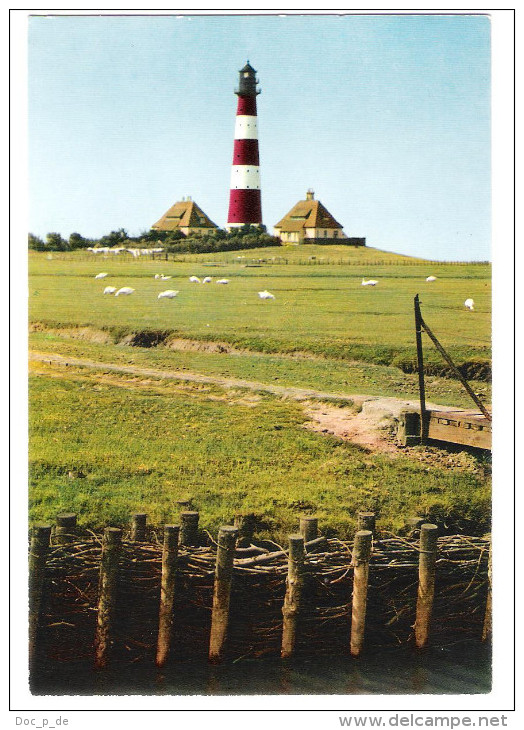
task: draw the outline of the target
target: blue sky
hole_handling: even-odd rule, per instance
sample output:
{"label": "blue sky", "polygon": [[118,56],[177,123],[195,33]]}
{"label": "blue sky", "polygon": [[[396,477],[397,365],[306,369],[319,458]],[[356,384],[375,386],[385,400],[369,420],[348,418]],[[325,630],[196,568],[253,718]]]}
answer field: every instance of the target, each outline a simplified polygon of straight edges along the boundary
{"label": "blue sky", "polygon": [[263,93],[258,97],[263,219],[269,230],[311,188],[351,236],[365,236],[370,247],[441,260],[485,260],[490,258],[490,20],[484,16],[465,15],[341,16],[171,16],[87,16],[31,17],[29,23],[29,127],[30,231],[43,237],[49,230],[95,237],[124,226],[133,236],[149,228],[173,202],[189,194],[220,227],[226,225],[238,71],[248,58],[257,71]]}

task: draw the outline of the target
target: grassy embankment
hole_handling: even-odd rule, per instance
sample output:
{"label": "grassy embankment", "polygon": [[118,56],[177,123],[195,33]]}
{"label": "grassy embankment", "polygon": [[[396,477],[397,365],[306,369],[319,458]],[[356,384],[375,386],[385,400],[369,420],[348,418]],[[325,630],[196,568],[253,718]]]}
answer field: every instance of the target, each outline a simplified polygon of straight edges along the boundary
{"label": "grassy embankment", "polygon": [[[308,256],[331,256],[332,264],[312,262],[302,249],[286,251],[288,262],[246,268],[229,254],[198,256],[191,262],[104,260],[72,255],[31,256],[30,321],[44,323],[44,328],[30,337],[36,350],[164,369],[179,369],[322,389],[331,392],[416,396],[415,377],[401,372],[391,364],[413,356],[412,297],[419,291],[426,319],[458,362],[489,360],[489,267],[485,265],[453,265],[420,263],[375,251],[332,251],[307,249]],[[347,532],[353,526],[351,513],[360,508],[379,510],[383,525],[396,530],[408,512],[421,511],[439,518],[474,520],[482,531],[489,521],[489,486],[476,460],[435,467],[408,456],[392,459],[304,430],[301,406],[263,394],[246,404],[214,387],[127,379],[67,369],[59,378],[40,375],[32,385],[31,518],[50,519],[60,510],[75,510],[86,525],[125,521],[130,511],[145,509],[157,522],[169,514],[173,500],[189,492],[195,496],[205,525],[214,527],[240,509],[252,509],[263,516],[268,531],[294,529],[297,511],[317,510],[325,526]],[[145,331],[168,333],[171,338],[222,342],[248,351],[241,355],[171,350],[166,347],[131,348],[116,344],[127,334]],[[455,381],[432,376],[427,397],[441,403],[468,405]],[[189,284],[189,274],[229,277],[229,286]],[[134,286],[134,296],[116,299],[101,294],[106,284]],[[157,300],[156,296],[164,287],[181,290],[176,300]],[[256,291],[267,288],[276,295],[274,302],[259,301]],[[468,295],[476,300],[476,312],[466,312],[461,305]],[[374,289],[360,286],[361,276],[380,279]],[[61,335],[79,334],[78,325],[88,326],[86,341]],[[174,275],[167,283],[153,279],[154,272]],[[93,280],[94,274],[101,270],[111,273],[104,281]],[[486,397],[488,384],[478,382],[474,387]],[[424,281],[429,272],[439,277],[432,285]],[[219,269],[205,265],[222,259]],[[276,251],[257,252],[263,259]],[[306,357],[288,357],[298,350]]]}

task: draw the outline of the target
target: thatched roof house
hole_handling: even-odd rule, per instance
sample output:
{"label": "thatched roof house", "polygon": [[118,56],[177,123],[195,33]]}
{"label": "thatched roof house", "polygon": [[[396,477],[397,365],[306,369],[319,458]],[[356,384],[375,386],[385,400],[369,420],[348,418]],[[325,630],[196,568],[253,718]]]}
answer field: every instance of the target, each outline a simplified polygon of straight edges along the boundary
{"label": "thatched roof house", "polygon": [[193,233],[200,233],[205,234],[210,233],[218,228],[217,226],[189,196],[176,203],[152,226],[152,230],[167,231],[172,231],[179,230],[185,235],[189,235]]}
{"label": "thatched roof house", "polygon": [[274,227],[275,235],[280,237],[282,243],[332,243],[336,240],[346,243],[350,242],[354,245],[365,245],[365,239],[348,239],[343,231],[343,227],[324,206],[320,201],[314,199],[314,190],[308,189],[305,200],[300,200]]}

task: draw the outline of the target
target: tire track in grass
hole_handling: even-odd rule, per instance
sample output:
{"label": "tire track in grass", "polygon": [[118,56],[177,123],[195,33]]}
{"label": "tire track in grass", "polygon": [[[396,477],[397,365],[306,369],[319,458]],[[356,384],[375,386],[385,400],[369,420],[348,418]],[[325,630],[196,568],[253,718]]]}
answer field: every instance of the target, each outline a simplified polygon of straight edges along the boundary
{"label": "tire track in grass", "polygon": [[[304,413],[309,420],[304,426],[352,442],[368,450],[398,453],[400,449],[393,432],[401,410],[407,406],[418,408],[418,402],[388,397],[329,392],[288,386],[277,385],[231,377],[208,376],[195,372],[166,370],[94,361],[86,358],[66,357],[52,353],[30,351],[29,360],[65,368],[68,366],[148,378],[206,384],[220,387],[226,390],[241,389],[268,393],[281,398],[289,398],[303,403]],[[444,406],[427,403],[428,407],[444,410]]]}
{"label": "tire track in grass", "polygon": [[347,402],[352,401],[358,408],[365,400],[376,399],[380,396],[352,395],[327,392],[289,386],[276,385],[231,377],[210,376],[190,371],[169,371],[158,369],[94,361],[86,358],[65,357],[52,353],[29,351],[29,361],[42,362],[56,365],[82,367],[113,372],[163,379],[183,380],[193,382],[207,383],[225,388],[242,388],[270,393],[282,397],[292,398],[296,400],[324,399]]}

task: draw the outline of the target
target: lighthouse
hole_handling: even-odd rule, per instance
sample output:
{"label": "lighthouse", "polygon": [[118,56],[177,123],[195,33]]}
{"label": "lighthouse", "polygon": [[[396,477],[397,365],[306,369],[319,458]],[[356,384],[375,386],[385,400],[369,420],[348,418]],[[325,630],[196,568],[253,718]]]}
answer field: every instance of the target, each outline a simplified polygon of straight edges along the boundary
{"label": "lighthouse", "polygon": [[235,127],[234,146],[231,176],[229,210],[227,222],[227,228],[241,227],[246,224],[258,225],[262,223],[257,114],[256,97],[260,92],[257,88],[256,70],[248,62],[239,72],[239,85],[235,93],[238,97]]}

